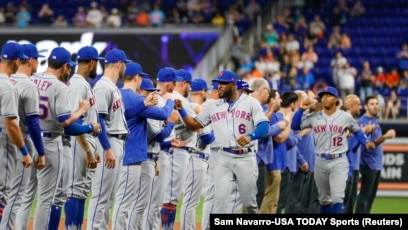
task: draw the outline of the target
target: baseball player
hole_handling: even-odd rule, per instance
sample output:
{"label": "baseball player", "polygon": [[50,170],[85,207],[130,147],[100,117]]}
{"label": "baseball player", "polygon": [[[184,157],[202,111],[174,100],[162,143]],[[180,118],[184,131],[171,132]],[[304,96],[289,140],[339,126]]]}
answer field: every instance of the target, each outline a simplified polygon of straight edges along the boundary
{"label": "baseball player", "polygon": [[240,79],[238,80],[237,81],[237,90],[241,93],[249,94],[255,91],[251,88],[247,82]]}
{"label": "baseball player", "polygon": [[[13,42],[9,42],[3,45],[1,52],[0,75],[0,114],[2,119],[0,121],[0,152],[2,153],[0,171],[0,220],[3,226],[1,229],[6,229],[12,225],[14,217],[14,210],[12,204],[16,199],[18,192],[19,194],[18,184],[24,184],[26,180],[22,172],[27,171],[20,167],[28,168],[33,162],[31,156],[33,150],[31,142],[25,141],[23,132],[27,133],[27,126],[23,126],[20,130],[18,115],[20,114],[20,123],[26,122],[26,115],[31,115],[29,111],[33,112],[31,119],[35,120],[35,114],[36,108],[31,108],[27,113],[24,113],[22,104],[18,104],[20,99],[18,95],[18,90],[14,86],[17,82],[9,77],[16,72],[21,62],[29,62],[33,64],[34,60],[28,60],[28,56],[24,55],[23,47],[17,43]],[[38,129],[38,125],[30,123],[30,128]],[[17,154],[17,147],[23,155]],[[38,134],[37,130],[32,130],[33,134]],[[35,145],[41,150],[41,144]],[[29,72],[32,69],[23,68]],[[4,211],[6,204],[9,204]],[[4,214],[5,219],[1,220]],[[20,111],[23,112],[22,117]],[[19,164],[22,160],[23,164]],[[21,89],[20,85],[18,88]]]}
{"label": "baseball player", "polygon": [[[70,145],[72,149],[69,158],[64,158],[71,170],[64,170],[62,178],[62,182],[66,182],[68,189],[66,199],[62,198],[62,202],[66,202],[64,207],[65,215],[65,229],[82,229],[82,225],[85,208],[85,201],[89,194],[91,181],[89,180],[93,174],[93,170],[99,161],[99,157],[96,153],[97,147],[97,141],[95,136],[87,134],[83,134],[71,139]],[[84,100],[88,101],[90,106],[89,110],[76,122],[83,123],[98,122],[98,112],[95,103],[96,99],[88,80],[96,78],[96,71],[99,60],[105,59],[98,56],[97,50],[91,46],[84,46],[78,50],[77,57],[78,66],[75,74],[70,79],[67,84],[69,91],[69,96],[72,108],[70,109],[73,111],[78,109],[77,101]],[[64,151],[68,145],[64,139]]]}
{"label": "baseball player", "polygon": [[[124,115],[124,109],[120,92],[116,85],[118,78],[123,78],[126,67],[126,63],[130,63],[123,51],[118,49],[112,49],[106,53],[104,62],[105,66],[103,77],[97,81],[93,89],[96,100],[96,108],[99,114],[99,119],[102,131],[98,136],[99,141],[97,149],[103,150],[102,159],[103,164],[98,164],[96,170],[92,183],[92,195],[89,204],[87,219],[87,229],[108,229],[109,215],[111,206],[119,184],[119,178],[123,156],[125,140],[126,140],[129,132]],[[136,108],[136,112],[143,110],[145,105],[141,104],[140,108]]]}
{"label": "baseball player", "polygon": [[376,196],[377,191],[383,165],[383,148],[382,144],[385,140],[394,138],[396,134],[395,130],[391,129],[387,131],[383,136],[382,131],[377,119],[377,115],[379,111],[378,100],[376,96],[367,96],[365,99],[365,106],[366,113],[358,120],[358,124],[364,126],[371,124],[376,126],[376,128],[372,133],[368,134],[368,138],[376,144],[375,149],[371,149],[366,146],[361,146],[361,159],[360,163],[361,183],[361,187],[357,198],[355,214],[369,214],[371,211],[372,205]]}
{"label": "baseball player", "polygon": [[[210,145],[214,140],[214,135],[209,125],[199,131],[195,149],[191,151],[191,157],[189,161],[187,172],[186,181],[183,191],[183,201],[181,209],[181,229],[196,229],[196,209],[200,201],[200,199],[205,183],[205,176],[208,165],[207,162],[210,152]],[[205,109],[203,104],[206,100],[206,96],[208,88],[206,81],[198,78],[193,80],[191,83],[190,98],[197,114],[198,114],[204,109]]]}
{"label": "baseball player", "polygon": [[[21,60],[21,62],[16,73],[12,75],[10,79],[16,88],[19,96],[19,118],[21,130],[23,134],[24,140],[27,145],[30,155],[37,150],[38,156],[35,165],[36,169],[42,169],[45,165],[45,155],[44,145],[41,136],[41,128],[39,124],[39,93],[36,85],[29,80],[29,77],[36,72],[38,64],[38,57],[45,57],[38,54],[37,48],[32,44],[24,44],[22,46],[25,54],[28,58],[28,60]],[[16,158],[14,163],[15,167],[15,171],[10,173],[12,178],[11,183],[11,188],[7,204],[3,213],[3,219],[0,225],[0,229],[13,229],[15,222],[16,214],[21,204],[21,199],[18,197],[22,197],[31,174],[32,168],[25,168],[20,163],[22,160],[19,154],[14,154]]]}
{"label": "baseball player", "polygon": [[303,111],[310,107],[312,103],[308,99],[303,102],[301,108],[297,110],[293,118],[292,125],[292,130],[298,130],[308,128],[312,128],[315,136],[316,144],[316,151],[317,157],[315,169],[315,179],[319,194],[319,201],[321,205],[321,213],[325,214],[330,213],[344,213],[344,206],[343,202],[349,165],[346,155],[348,149],[347,134],[345,131],[347,128],[356,136],[360,143],[371,149],[375,147],[374,143],[369,141],[350,114],[336,108],[339,98],[337,89],[333,87],[328,87],[323,90],[317,95],[322,98],[323,111],[310,114],[302,120]]}
{"label": "baseball player", "polygon": [[[173,152],[170,157],[170,175],[164,197],[163,206],[161,210],[162,224],[163,229],[173,229],[176,215],[176,207],[183,191],[186,179],[188,163],[191,157],[190,150],[194,149],[197,141],[197,133],[191,130],[181,121],[175,124],[175,134],[183,141],[187,141],[187,146],[180,148],[173,148]],[[174,99],[182,100],[190,116],[197,116],[190,102],[187,98],[190,88],[192,77],[188,70],[180,69],[176,71],[177,76],[182,78],[176,83],[173,93]]]}
{"label": "baseball player", "polygon": [[193,131],[211,124],[216,139],[212,144],[212,148],[214,159],[214,172],[215,202],[214,213],[228,213],[227,208],[229,195],[232,188],[230,181],[236,177],[238,185],[244,213],[257,213],[256,192],[256,183],[258,175],[258,170],[255,158],[255,153],[252,149],[255,145],[255,141],[267,133],[269,128],[269,124],[260,104],[256,99],[244,94],[239,95],[236,87],[237,77],[235,73],[231,71],[225,70],[219,73],[216,80],[212,80],[218,82],[219,95],[221,99],[208,105],[206,109],[195,118],[188,115],[181,105],[180,101],[176,101],[176,107],[184,121]]}
{"label": "baseball player", "polygon": [[[145,222],[143,220],[149,200],[145,198],[151,195],[153,178],[160,174],[160,167],[158,163],[158,158],[160,150],[160,142],[161,142],[170,135],[174,127],[174,123],[180,118],[177,112],[173,110],[174,106],[167,109],[173,114],[166,121],[148,118],[147,120],[147,159],[141,163],[141,176],[140,176],[135,189],[136,195],[133,199],[134,200],[131,205],[128,216],[129,220],[129,224],[127,225],[127,229],[145,229]],[[154,87],[150,79],[143,79],[140,89],[137,92],[146,98],[150,92],[158,91]],[[160,109],[166,109],[167,105],[163,107],[156,107]],[[166,101],[172,101],[171,99]]]}
{"label": "baseball player", "polygon": [[[166,105],[162,108],[154,106],[149,107],[140,112],[134,108],[140,106],[141,103],[144,107],[147,103],[157,104],[157,98],[154,92],[150,93],[150,97],[146,95],[145,97],[135,93],[140,89],[143,77],[147,75],[142,70],[140,64],[136,63],[127,63],[124,75],[124,86],[120,90],[122,97],[125,113],[124,113],[130,133],[125,144],[125,150],[123,160],[123,164],[120,172],[119,187],[115,199],[115,205],[113,210],[112,223],[113,229],[135,229],[137,226],[130,226],[129,222],[132,208],[135,199],[140,201],[140,196],[144,197],[148,195],[145,190],[142,195],[141,186],[142,162],[147,160],[148,147],[147,138],[147,118],[159,120],[165,120],[170,116],[174,106],[173,100],[167,100]],[[145,207],[139,209],[135,215],[138,215],[136,223],[141,225],[139,229],[143,229],[142,223],[143,212]],[[174,124],[173,122],[169,122],[167,130],[169,130],[168,135],[172,129]]]}
{"label": "baseball player", "polygon": [[[160,150],[158,158],[158,163],[160,166],[160,174],[154,177],[152,183],[151,194],[147,197],[148,203],[146,210],[144,213],[144,221],[146,229],[150,229],[159,230],[160,228],[161,218],[160,211],[163,204],[165,190],[168,183],[169,172],[171,151],[171,147],[175,147],[180,148],[186,145],[186,141],[180,141],[177,139],[173,128],[169,136],[160,143]],[[157,106],[161,107],[165,105],[166,100],[164,99],[163,95],[171,95],[174,89],[176,80],[177,81],[183,80],[181,78],[177,77],[175,68],[165,67],[159,70],[157,74],[158,103]]]}

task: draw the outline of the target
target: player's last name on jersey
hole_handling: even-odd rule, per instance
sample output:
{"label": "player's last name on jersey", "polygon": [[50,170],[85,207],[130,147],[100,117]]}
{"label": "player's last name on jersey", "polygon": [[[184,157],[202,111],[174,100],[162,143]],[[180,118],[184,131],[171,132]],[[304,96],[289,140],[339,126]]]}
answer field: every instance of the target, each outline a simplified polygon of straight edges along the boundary
{"label": "player's last name on jersey", "polygon": [[211,214],[210,221],[211,219],[211,229],[224,229],[229,226],[234,226],[234,229],[271,229],[271,227],[282,229],[289,229],[290,226],[296,227],[297,226],[313,226],[314,229],[325,229],[325,230],[333,228],[340,229],[359,229],[363,228],[370,229],[381,226],[387,226],[387,229],[407,229],[408,225],[408,214],[381,214],[359,215],[284,215],[262,214]]}

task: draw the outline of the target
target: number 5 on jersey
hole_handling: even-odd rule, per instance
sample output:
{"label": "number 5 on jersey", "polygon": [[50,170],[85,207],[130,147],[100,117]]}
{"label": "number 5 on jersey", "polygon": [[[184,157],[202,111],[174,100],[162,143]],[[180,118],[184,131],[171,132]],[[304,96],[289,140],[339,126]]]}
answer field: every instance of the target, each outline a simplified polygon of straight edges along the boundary
{"label": "number 5 on jersey", "polygon": [[47,118],[48,116],[48,104],[49,98],[46,96],[40,96],[40,102],[39,107],[40,113],[39,118],[43,120]]}

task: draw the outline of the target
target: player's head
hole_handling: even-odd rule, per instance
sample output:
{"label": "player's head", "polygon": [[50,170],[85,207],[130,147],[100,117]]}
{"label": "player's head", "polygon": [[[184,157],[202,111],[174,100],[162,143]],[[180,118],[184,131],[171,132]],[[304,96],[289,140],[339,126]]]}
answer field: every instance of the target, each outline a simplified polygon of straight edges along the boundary
{"label": "player's head", "polygon": [[278,112],[281,107],[282,100],[278,91],[274,89],[271,89],[269,95],[269,97],[267,101],[268,105],[270,103],[272,103],[272,108],[273,112]]}
{"label": "player's head", "polygon": [[36,46],[30,43],[28,43],[22,45],[24,53],[28,58],[28,60],[23,60],[21,61],[21,65],[28,65],[26,66],[30,68],[31,73],[30,75],[36,72],[37,72],[38,62],[38,58],[44,58],[45,56],[39,54],[38,50],[37,50]]}
{"label": "player's head", "polygon": [[324,109],[332,109],[338,105],[339,101],[338,102],[339,97],[337,89],[333,87],[327,86],[329,87],[325,87],[322,91],[318,93],[318,95],[321,99],[322,103]]}
{"label": "player's head", "polygon": [[350,94],[345,97],[344,103],[344,107],[350,112],[352,116],[356,116],[360,115],[360,112],[362,108],[361,103],[361,101],[359,97],[353,94]]}
{"label": "player's head", "polygon": [[216,82],[212,81],[211,87],[210,98],[213,99],[219,99],[218,90],[218,82]]}
{"label": "player's head", "polygon": [[234,94],[235,93],[237,93],[236,85],[237,83],[237,78],[236,74],[233,71],[225,70],[219,73],[216,79],[212,80],[214,83],[214,81],[218,83],[218,92],[219,98],[223,98],[227,99],[231,98]]}
{"label": "player's head", "polygon": [[309,90],[307,90],[305,91],[308,97],[308,98],[311,102],[311,106],[309,110],[309,112],[311,112],[315,111],[316,107],[316,106],[318,103],[318,101],[316,95],[313,91]]}
{"label": "player's head", "polygon": [[366,111],[366,113],[372,117],[376,117],[377,116],[379,111],[379,107],[378,98],[375,96],[367,96],[365,99],[365,105],[364,107]]}
{"label": "player's head", "polygon": [[157,84],[163,94],[168,93],[166,92],[172,93],[175,87],[176,82],[182,81],[183,79],[177,76],[176,71],[174,68],[168,67],[164,67],[159,70],[157,74],[157,80],[156,78]]}
{"label": "player's head", "polygon": [[286,91],[288,92],[284,92],[281,96],[282,101],[281,106],[283,108],[288,108],[292,110],[293,111],[295,110],[297,101],[298,101],[298,97],[296,93],[292,91]]}
{"label": "player's head", "polygon": [[70,75],[71,71],[71,70],[77,63],[71,61],[71,55],[69,51],[62,47],[55,47],[51,52],[48,58],[48,68],[52,69],[56,71],[57,71],[58,76],[57,77],[62,81],[67,81]]}
{"label": "player's head", "polygon": [[2,65],[4,65],[6,69],[4,70],[6,74],[10,75],[16,72],[21,61],[23,60],[27,60],[28,58],[24,53],[23,47],[19,44],[15,42],[8,42],[3,45],[1,52],[1,61]]}
{"label": "player's head", "polygon": [[144,77],[148,77],[148,75],[142,71],[142,68],[140,64],[135,62],[131,62],[126,64],[126,69],[124,73],[124,77],[123,79],[125,83],[132,83],[132,85],[135,89],[135,90],[139,89],[142,82],[142,80]]}
{"label": "player's head", "polygon": [[296,103],[295,110],[299,108],[302,105],[303,101],[307,99],[308,97],[307,93],[305,91],[301,90],[298,90],[294,91],[298,97],[298,99]]}
{"label": "player's head", "polygon": [[237,89],[240,93],[249,94],[254,92],[254,91],[250,86],[249,88],[249,84],[245,81],[240,79],[238,80],[237,81]]}
{"label": "player's head", "polygon": [[158,89],[154,87],[152,80],[148,78],[143,78],[141,82],[141,84],[139,90],[136,91],[143,96],[147,97],[149,93],[156,91],[158,91]]}
{"label": "player's head", "polygon": [[99,57],[98,52],[93,46],[84,46],[78,50],[77,55],[78,68],[77,72],[85,77],[88,77],[92,79],[95,79],[97,75],[97,69],[99,60],[104,60],[104,58],[103,57]]}
{"label": "player's head", "polygon": [[112,49],[105,54],[105,62],[104,60],[105,66],[105,72],[112,72],[112,74],[118,74],[119,79],[124,77],[124,73],[126,69],[126,64],[132,62],[127,57],[124,51],[123,51],[119,49]]}
{"label": "player's head", "polygon": [[176,82],[176,90],[185,97],[187,97],[189,92],[192,79],[192,76],[190,72],[184,69],[180,69],[176,71],[177,76],[183,80],[181,81]]}
{"label": "player's head", "polygon": [[190,95],[192,100],[197,97],[201,99],[203,103],[206,100],[207,96],[207,91],[211,89],[207,86],[207,82],[204,79],[198,78],[194,79],[193,79],[191,83]]}
{"label": "player's head", "polygon": [[[251,95],[259,101],[262,105],[267,103],[268,99],[270,96],[270,89],[268,81],[262,78],[260,78],[254,80],[251,85],[253,92]],[[238,89],[238,84],[237,87]]]}

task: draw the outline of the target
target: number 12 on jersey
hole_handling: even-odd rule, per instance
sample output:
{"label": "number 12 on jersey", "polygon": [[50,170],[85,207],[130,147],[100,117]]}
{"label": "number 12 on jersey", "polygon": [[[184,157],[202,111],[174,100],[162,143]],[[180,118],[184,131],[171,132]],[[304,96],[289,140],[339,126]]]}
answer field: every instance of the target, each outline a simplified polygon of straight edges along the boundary
{"label": "number 12 on jersey", "polygon": [[333,141],[332,145],[335,146],[343,146],[343,138],[341,137],[335,137],[332,139]]}

